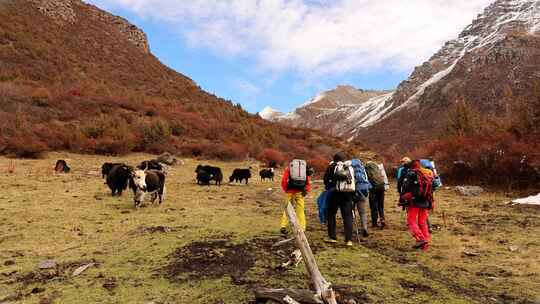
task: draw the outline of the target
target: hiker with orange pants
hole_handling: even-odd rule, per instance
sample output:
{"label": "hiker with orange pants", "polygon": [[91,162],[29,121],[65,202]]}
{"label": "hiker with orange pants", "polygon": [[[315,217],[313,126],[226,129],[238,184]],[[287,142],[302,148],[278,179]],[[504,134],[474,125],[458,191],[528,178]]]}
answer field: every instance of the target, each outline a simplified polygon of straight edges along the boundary
{"label": "hiker with orange pants", "polygon": [[[304,207],[306,203],[304,199],[311,190],[311,173],[304,160],[293,160],[285,170],[282,178],[281,185],[283,190],[286,194],[285,208],[289,202],[290,202],[294,208],[298,222],[302,230],[306,231],[306,220]],[[289,232],[288,229],[289,221],[285,211],[283,211],[280,226],[281,226],[280,230],[281,234],[285,235]]]}
{"label": "hiker with orange pants", "polygon": [[410,169],[403,181],[401,199],[408,208],[407,223],[410,231],[416,242],[413,248],[418,249],[427,250],[431,241],[431,236],[428,227],[427,221],[429,210],[433,209],[434,204],[433,193],[433,174],[431,170],[422,167],[419,160],[415,160],[411,162]]}

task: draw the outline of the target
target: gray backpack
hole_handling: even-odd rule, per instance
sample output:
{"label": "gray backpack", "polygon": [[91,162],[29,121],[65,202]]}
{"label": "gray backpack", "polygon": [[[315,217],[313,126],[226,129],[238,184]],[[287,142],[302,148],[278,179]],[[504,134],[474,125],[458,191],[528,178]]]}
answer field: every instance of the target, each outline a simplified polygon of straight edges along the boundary
{"label": "gray backpack", "polygon": [[356,192],[356,184],[354,170],[351,161],[346,161],[344,162],[339,162],[335,163],[334,178],[336,181],[336,191],[341,192]]}
{"label": "gray backpack", "polygon": [[305,160],[294,159],[290,162],[289,167],[289,179],[288,183],[289,187],[294,188],[303,189],[307,184],[307,164]]}

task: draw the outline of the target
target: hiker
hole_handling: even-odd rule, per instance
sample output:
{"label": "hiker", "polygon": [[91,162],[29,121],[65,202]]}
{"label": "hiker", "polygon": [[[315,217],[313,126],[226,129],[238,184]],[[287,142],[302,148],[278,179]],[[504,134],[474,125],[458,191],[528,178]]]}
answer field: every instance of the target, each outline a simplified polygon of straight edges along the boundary
{"label": "hiker", "polygon": [[[377,163],[371,161],[366,163],[365,168],[370,183],[372,187],[369,192],[369,201],[371,216],[372,228],[378,228],[383,229],[386,225],[384,211],[384,204],[386,185],[385,178],[380,167]],[[379,224],[379,219],[380,221],[380,227]]]}
{"label": "hiker", "polygon": [[[402,188],[403,182],[410,168],[412,160],[408,157],[403,157],[400,162],[401,164],[398,169],[396,178],[397,180],[397,188],[399,195],[403,194]],[[432,171],[435,177],[433,184],[433,191],[436,191],[440,186],[440,177],[436,174],[436,170],[434,169],[434,165],[433,161],[423,160],[420,160],[420,165],[424,168],[428,169]],[[400,198],[399,201],[398,206],[402,206],[403,210],[407,210],[407,203]],[[429,232],[432,233],[433,229],[430,221],[428,216],[426,220],[428,227]]]}
{"label": "hiker", "polygon": [[[304,208],[305,203],[304,199],[311,190],[311,176],[308,171],[306,161],[296,159],[291,161],[289,165],[284,171],[281,184],[283,190],[286,194],[285,208],[290,201],[295,210],[299,225],[304,232],[306,229],[306,220]],[[288,234],[288,229],[289,221],[285,211],[283,211],[280,226],[281,227],[280,232],[284,235]]]}
{"label": "hiker", "polygon": [[428,228],[427,221],[429,210],[433,208],[434,203],[433,194],[433,182],[434,176],[432,171],[422,167],[419,160],[415,160],[411,162],[410,169],[404,179],[402,187],[402,193],[399,198],[404,201],[407,206],[408,211],[407,220],[408,227],[412,235],[416,239],[416,244],[412,248],[427,250],[431,241],[430,233]]}
{"label": "hiker", "polygon": [[368,234],[368,225],[366,208],[366,204],[368,199],[369,191],[372,187],[369,181],[364,165],[361,160],[357,159],[352,159],[351,162],[355,174],[356,190],[353,196],[353,216],[357,208],[358,212],[362,229],[362,236],[367,238]]}
{"label": "hiker", "polygon": [[[327,221],[328,239],[324,239],[326,243],[337,243],[336,228],[336,220],[337,210],[340,209],[344,224],[345,240],[347,246],[352,246],[353,225],[352,210],[352,200],[353,192],[346,192],[338,186],[344,181],[338,178],[338,171],[343,171],[347,169],[344,163],[346,157],[342,151],[333,156],[333,160],[328,167],[325,172],[323,180],[325,185],[325,189],[329,192],[327,211]],[[352,175],[351,179],[354,178],[354,172],[351,166]]]}
{"label": "hiker", "polygon": [[[400,165],[397,170],[396,181],[397,179],[397,190],[399,195],[403,194],[402,189],[403,181],[407,175],[408,171],[409,171],[412,160],[408,157],[403,157],[400,161]],[[405,209],[404,202],[400,199],[399,203],[398,205],[403,207],[404,211]]]}

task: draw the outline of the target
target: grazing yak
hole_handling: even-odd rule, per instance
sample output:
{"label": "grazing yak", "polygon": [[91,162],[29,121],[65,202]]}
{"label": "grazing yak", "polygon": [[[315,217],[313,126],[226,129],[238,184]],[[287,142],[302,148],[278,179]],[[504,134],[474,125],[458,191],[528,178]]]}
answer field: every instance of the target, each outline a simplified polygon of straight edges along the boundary
{"label": "grazing yak", "polygon": [[110,172],[113,168],[113,167],[117,166],[124,165],[123,163],[115,163],[105,162],[107,163],[103,163],[102,167],[101,165],[102,178],[106,178]]}
{"label": "grazing yak", "polygon": [[54,170],[58,173],[69,173],[70,171],[70,167],[68,166],[66,161],[62,159],[63,160],[57,160]]}
{"label": "grazing yak", "polygon": [[[207,184],[211,183],[209,182],[214,180],[216,185],[221,185],[221,184],[223,180],[223,174],[221,169],[222,168],[205,165],[198,165],[195,171],[197,174],[197,183]],[[204,180],[208,178],[209,179],[206,183]]]}
{"label": "grazing yak", "polygon": [[212,175],[203,170],[199,170],[198,172],[197,170],[196,181],[197,179],[197,184],[206,185],[210,185],[210,183],[212,179]]}
{"label": "grazing yak", "polygon": [[274,168],[271,168],[267,169],[263,169],[259,172],[260,178],[261,176],[261,181],[265,181],[265,179],[270,179],[268,180],[274,181]]}
{"label": "grazing yak", "polygon": [[121,196],[123,191],[127,189],[128,183],[131,179],[132,172],[132,168],[124,164],[119,164],[112,167],[108,173],[106,177],[106,183],[112,191],[112,196],[115,196],[116,193],[119,196]]}
{"label": "grazing yak", "polygon": [[157,160],[147,160],[142,162],[136,167],[139,169],[144,171],[145,170],[153,170],[164,171],[164,166]]}
{"label": "grazing yak", "polygon": [[134,198],[134,203],[136,208],[140,207],[140,206],[144,201],[144,199],[147,194],[151,195],[152,205],[158,197],[159,199],[159,204],[161,204],[163,200],[164,193],[165,187],[165,176],[164,172],[156,170],[151,170],[143,171],[145,170],[136,169],[131,172],[131,180],[130,185],[135,193]]}
{"label": "grazing yak", "polygon": [[229,182],[232,183],[233,181],[242,183],[242,182],[244,179],[247,186],[249,178],[251,178],[251,173],[250,169],[234,169],[232,174],[229,179]]}

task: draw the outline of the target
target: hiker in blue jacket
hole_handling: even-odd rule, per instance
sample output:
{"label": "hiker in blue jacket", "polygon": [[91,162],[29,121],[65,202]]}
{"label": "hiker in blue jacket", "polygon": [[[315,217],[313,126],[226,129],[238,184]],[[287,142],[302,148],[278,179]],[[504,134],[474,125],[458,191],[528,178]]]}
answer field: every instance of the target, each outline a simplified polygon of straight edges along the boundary
{"label": "hiker in blue jacket", "polygon": [[363,164],[361,160],[357,159],[353,159],[351,162],[355,172],[356,190],[353,196],[353,214],[357,208],[359,214],[363,237],[368,237],[368,224],[366,208],[367,200],[369,193],[369,191],[372,187],[369,181]]}

